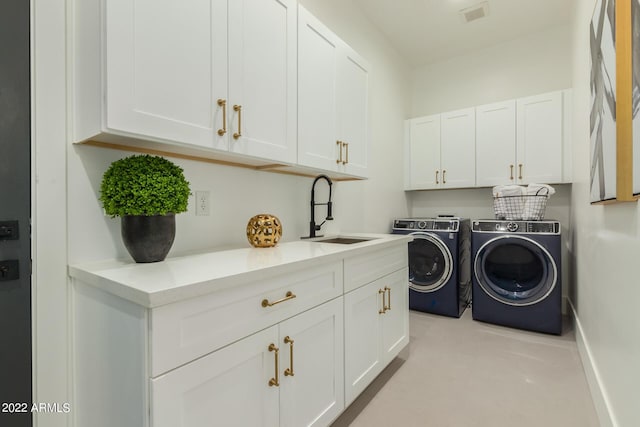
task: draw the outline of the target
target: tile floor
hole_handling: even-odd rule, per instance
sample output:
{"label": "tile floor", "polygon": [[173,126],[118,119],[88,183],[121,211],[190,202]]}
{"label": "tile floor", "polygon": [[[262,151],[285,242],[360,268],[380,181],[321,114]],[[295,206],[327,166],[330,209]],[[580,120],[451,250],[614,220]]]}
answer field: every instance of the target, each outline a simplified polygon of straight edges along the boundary
{"label": "tile floor", "polygon": [[518,330],[479,322],[472,320],[471,310],[467,309],[460,320],[412,311],[410,315],[410,343],[406,361],[396,359],[332,426],[392,427],[541,427],[595,427],[599,425],[575,341],[574,332],[567,318],[562,336],[548,335]]}

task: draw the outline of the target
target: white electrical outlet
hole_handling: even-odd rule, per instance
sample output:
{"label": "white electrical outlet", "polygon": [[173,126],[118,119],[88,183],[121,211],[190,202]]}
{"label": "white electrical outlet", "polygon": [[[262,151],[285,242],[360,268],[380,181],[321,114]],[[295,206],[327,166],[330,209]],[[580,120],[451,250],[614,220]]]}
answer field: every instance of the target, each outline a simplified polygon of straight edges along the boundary
{"label": "white electrical outlet", "polygon": [[195,191],[196,200],[196,204],[195,211],[197,216],[209,216],[210,212],[210,191]]}

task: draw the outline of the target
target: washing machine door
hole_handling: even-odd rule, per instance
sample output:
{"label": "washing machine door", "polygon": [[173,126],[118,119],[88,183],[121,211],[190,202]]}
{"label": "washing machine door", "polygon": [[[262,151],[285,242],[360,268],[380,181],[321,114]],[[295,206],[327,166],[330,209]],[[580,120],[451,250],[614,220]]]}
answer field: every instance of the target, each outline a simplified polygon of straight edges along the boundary
{"label": "washing machine door", "polygon": [[437,235],[426,232],[410,233],[415,239],[409,243],[408,255],[409,257],[409,288],[419,292],[432,292],[438,290],[448,282],[451,277],[453,265],[452,255],[449,249]]}
{"label": "washing machine door", "polygon": [[557,284],[557,267],[553,258],[545,248],[535,241],[525,236],[501,236],[488,241],[477,251],[474,262],[474,269],[475,277],[482,290],[495,299],[506,304],[516,306],[532,305],[546,298]]}

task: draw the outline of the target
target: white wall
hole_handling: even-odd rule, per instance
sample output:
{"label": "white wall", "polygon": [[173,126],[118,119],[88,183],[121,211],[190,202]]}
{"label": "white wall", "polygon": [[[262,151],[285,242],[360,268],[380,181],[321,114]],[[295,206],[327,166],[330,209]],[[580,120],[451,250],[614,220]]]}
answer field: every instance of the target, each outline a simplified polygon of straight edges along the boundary
{"label": "white wall", "polygon": [[[370,115],[372,147],[369,156],[370,180],[333,183],[334,221],[323,226],[323,232],[390,232],[391,218],[405,216],[408,212],[406,197],[402,191],[402,163],[403,121],[408,115],[409,69],[378,32],[351,2],[336,1],[303,1],[309,10],[371,63],[370,92]],[[261,172],[184,160],[172,159],[183,168],[193,191],[210,191],[212,203],[210,216],[196,216],[192,209],[177,216],[177,236],[169,256],[216,247],[248,247],[245,231],[248,218],[259,213],[272,213],[279,217],[283,225],[283,241],[294,240],[308,233],[310,192],[313,179]],[[103,216],[98,199],[101,176],[111,162],[131,153],[75,145],[68,151],[69,233],[69,263],[109,258],[129,258],[120,238],[119,220]],[[317,186],[316,201],[325,201],[327,184],[322,181]],[[316,211],[317,222],[325,217],[325,208],[321,206]]]}
{"label": "white wall", "polygon": [[576,317],[579,346],[598,411],[603,426],[613,425],[623,427],[640,425],[638,406],[640,391],[640,319],[636,305],[640,297],[638,264],[640,260],[640,209],[637,203],[609,205],[589,205],[590,89],[589,27],[596,0],[578,0],[576,8],[576,18],[573,30],[574,131],[573,146],[574,181],[572,195],[572,218],[571,255],[573,259],[575,287],[570,294]]}
{"label": "white wall", "polygon": [[493,46],[445,61],[415,69],[413,73],[412,96],[412,117],[443,112],[571,87],[571,40],[570,27],[568,26],[553,27],[544,31]]}
{"label": "white wall", "polygon": [[[438,63],[428,65],[414,70],[412,84],[412,117],[433,114],[571,87],[571,26],[550,27],[550,29]],[[410,214],[414,216],[431,216],[439,214],[451,214],[474,219],[493,218],[491,189],[487,188],[475,189],[425,191],[409,192]],[[562,223],[563,241],[562,265],[563,275],[563,301],[568,297],[571,266],[566,246],[567,238],[571,233],[570,211],[571,185],[555,185],[557,193],[550,198],[545,217],[558,220]]]}

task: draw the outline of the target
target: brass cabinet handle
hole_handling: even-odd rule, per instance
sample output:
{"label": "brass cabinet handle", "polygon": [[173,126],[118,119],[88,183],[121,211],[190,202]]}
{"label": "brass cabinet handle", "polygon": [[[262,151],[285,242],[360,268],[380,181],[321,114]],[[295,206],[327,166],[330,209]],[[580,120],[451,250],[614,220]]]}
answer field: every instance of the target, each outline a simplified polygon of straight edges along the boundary
{"label": "brass cabinet handle", "polygon": [[385,286],[384,290],[388,292],[388,297],[386,310],[391,310],[391,288]]}
{"label": "brass cabinet handle", "polygon": [[519,164],[519,177],[517,177],[521,180],[523,179],[522,172],[523,168],[523,164]]}
{"label": "brass cabinet handle", "polygon": [[386,303],[385,299],[386,291],[382,289],[379,289],[377,293],[382,294],[382,308],[383,309],[379,310],[379,314],[385,314],[386,312]]}
{"label": "brass cabinet handle", "polygon": [[346,150],[346,154],[345,161],[343,161],[343,164],[348,164],[349,162],[349,144],[347,143],[343,143],[343,147],[344,146]]}
{"label": "brass cabinet handle", "polygon": [[513,180],[514,178],[513,173],[514,165],[510,165],[510,180]]}
{"label": "brass cabinet handle", "polygon": [[442,173],[442,180],[443,184],[446,184],[446,170],[443,170]]}
{"label": "brass cabinet handle", "polygon": [[239,139],[242,135],[241,127],[241,123],[242,107],[239,105],[233,105],[233,110],[238,113],[238,131],[232,135],[234,139]]}
{"label": "brass cabinet handle", "polygon": [[270,379],[268,383],[270,387],[271,386],[279,386],[279,351],[278,347],[275,346],[275,344],[271,343],[268,348],[269,352],[275,352],[275,377]]}
{"label": "brass cabinet handle", "polygon": [[219,136],[223,136],[227,132],[226,115],[227,117],[226,108],[226,100],[222,99],[218,99],[217,101],[217,105],[222,107],[222,116],[223,124],[222,129],[218,129],[217,133],[218,133]]}
{"label": "brass cabinet handle", "polygon": [[339,140],[336,142],[339,147],[339,157],[336,161],[337,164],[343,163],[342,152],[343,142]]}
{"label": "brass cabinet handle", "polygon": [[289,337],[290,336],[286,336],[284,339],[284,343],[290,345],[290,367],[286,369],[285,368],[284,375],[287,376],[294,376],[293,358],[293,354],[294,350],[293,349],[294,340]]}
{"label": "brass cabinet handle", "polygon": [[439,178],[438,180],[439,172],[437,169],[435,173],[435,178],[436,184],[439,184]]}
{"label": "brass cabinet handle", "polygon": [[288,291],[285,296],[285,297],[279,300],[273,302],[269,302],[268,299],[263,299],[261,303],[262,307],[270,307],[288,300],[296,298],[297,296],[290,291]]}

